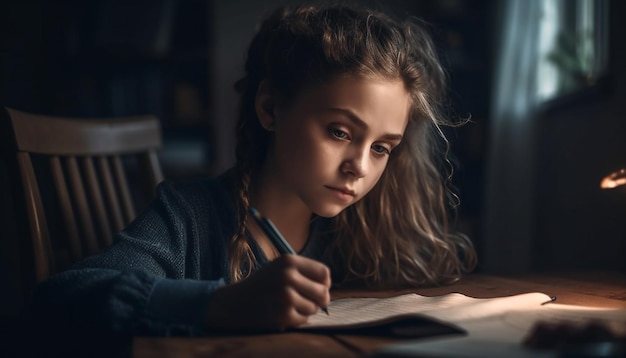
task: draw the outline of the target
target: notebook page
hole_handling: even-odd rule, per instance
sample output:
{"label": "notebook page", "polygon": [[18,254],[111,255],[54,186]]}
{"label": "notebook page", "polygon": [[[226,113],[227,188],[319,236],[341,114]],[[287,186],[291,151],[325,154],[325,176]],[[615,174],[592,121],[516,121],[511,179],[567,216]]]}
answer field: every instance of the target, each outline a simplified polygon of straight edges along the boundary
{"label": "notebook page", "polygon": [[539,310],[548,306],[542,306],[542,303],[550,301],[550,297],[542,293],[535,292],[502,297],[483,299],[470,298],[469,302],[449,308],[438,308],[421,312],[423,314],[446,321],[458,323],[500,315],[512,311],[522,311]]}
{"label": "notebook page", "polygon": [[516,307],[526,308],[535,307],[549,299],[547,295],[539,293],[528,294],[506,297],[487,299],[479,299],[470,297],[457,293],[447,294],[447,295],[432,297],[421,296],[416,294],[408,294],[387,298],[349,298],[332,301],[328,307],[330,315],[320,312],[310,317],[307,323],[298,328],[332,328],[352,326],[358,326],[378,321],[382,323],[401,316],[410,315],[423,315],[454,323],[459,320],[473,319],[501,313]]}

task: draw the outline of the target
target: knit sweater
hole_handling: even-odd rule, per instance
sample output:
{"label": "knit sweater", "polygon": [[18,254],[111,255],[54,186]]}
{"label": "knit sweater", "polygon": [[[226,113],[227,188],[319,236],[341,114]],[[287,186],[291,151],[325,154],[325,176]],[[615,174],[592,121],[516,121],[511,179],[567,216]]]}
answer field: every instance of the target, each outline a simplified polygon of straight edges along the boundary
{"label": "knit sweater", "polygon": [[[31,309],[39,322],[78,332],[85,330],[109,332],[130,335],[206,335],[206,309],[212,295],[219,287],[230,282],[228,254],[228,244],[236,228],[234,199],[230,196],[226,180],[221,177],[182,183],[165,182],[158,186],[156,200],[124,230],[117,235],[112,246],[97,255],[85,259],[67,271],[54,275],[37,287]],[[310,238],[300,254],[321,261],[327,235],[320,234],[325,219],[317,219],[313,222]],[[248,240],[259,264],[257,268],[267,263],[267,258],[254,240]]]}

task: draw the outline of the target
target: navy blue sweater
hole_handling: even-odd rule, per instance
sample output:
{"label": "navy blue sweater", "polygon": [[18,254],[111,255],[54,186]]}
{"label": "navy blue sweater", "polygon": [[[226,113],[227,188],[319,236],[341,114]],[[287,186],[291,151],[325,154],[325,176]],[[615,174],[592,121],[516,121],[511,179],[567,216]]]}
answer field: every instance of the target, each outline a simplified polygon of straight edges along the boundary
{"label": "navy blue sweater", "polygon": [[[205,326],[206,308],[213,292],[230,281],[227,250],[228,244],[235,230],[235,203],[223,178],[218,178],[176,184],[165,182],[158,187],[156,200],[124,230],[117,235],[113,245],[105,251],[82,261],[67,271],[54,275],[37,287],[30,311],[42,327],[49,325],[70,332],[103,332],[127,335],[202,335],[207,333]],[[314,222],[308,243],[299,254],[322,261],[323,248],[328,246],[324,235],[320,234],[324,219],[317,218]],[[268,261],[253,239],[249,241],[260,267]]]}

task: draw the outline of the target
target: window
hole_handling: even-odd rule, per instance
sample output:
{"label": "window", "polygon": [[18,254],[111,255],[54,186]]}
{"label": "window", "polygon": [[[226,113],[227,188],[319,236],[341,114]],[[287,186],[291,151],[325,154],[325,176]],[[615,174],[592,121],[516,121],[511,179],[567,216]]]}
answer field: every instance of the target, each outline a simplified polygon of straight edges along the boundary
{"label": "window", "polygon": [[608,55],[608,0],[542,0],[541,5],[541,18],[539,24],[539,37],[538,41],[539,61],[537,72],[537,95],[540,102],[549,100],[575,91],[595,83],[606,72]]}

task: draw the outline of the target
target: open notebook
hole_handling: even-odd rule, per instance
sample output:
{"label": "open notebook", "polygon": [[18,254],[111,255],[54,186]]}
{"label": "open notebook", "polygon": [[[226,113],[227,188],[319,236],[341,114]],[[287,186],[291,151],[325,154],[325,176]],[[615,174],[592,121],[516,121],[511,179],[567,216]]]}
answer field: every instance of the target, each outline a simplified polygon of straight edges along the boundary
{"label": "open notebook", "polygon": [[[594,319],[618,326],[626,321],[626,310],[610,310],[573,306],[568,306],[551,303],[551,298],[543,293],[529,293],[510,296],[484,299],[472,298],[456,292],[442,296],[430,297],[408,294],[387,298],[349,298],[332,301],[328,308],[330,315],[320,312],[310,317],[307,323],[297,329],[307,331],[321,331],[337,333],[386,335],[408,337],[426,337],[449,334],[466,335],[470,329],[475,329],[477,321],[484,326],[495,326],[499,324],[520,328],[512,335],[518,335],[527,331],[528,327],[542,319],[573,321],[579,319]],[[505,332],[497,328],[498,333]]]}

